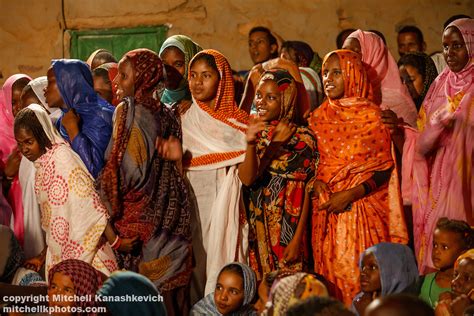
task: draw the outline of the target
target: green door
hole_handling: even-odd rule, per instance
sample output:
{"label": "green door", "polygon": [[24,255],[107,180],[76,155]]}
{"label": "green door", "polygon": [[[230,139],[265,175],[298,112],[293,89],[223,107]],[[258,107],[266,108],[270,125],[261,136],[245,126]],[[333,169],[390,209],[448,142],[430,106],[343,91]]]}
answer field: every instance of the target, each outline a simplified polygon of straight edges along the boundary
{"label": "green door", "polygon": [[91,53],[100,48],[108,49],[118,60],[128,51],[138,48],[147,48],[152,50],[158,52],[162,44],[166,38],[168,27],[164,26],[141,27],[135,28],[127,28],[77,31],[73,30],[69,31],[71,35],[71,58],[79,59],[85,61]]}

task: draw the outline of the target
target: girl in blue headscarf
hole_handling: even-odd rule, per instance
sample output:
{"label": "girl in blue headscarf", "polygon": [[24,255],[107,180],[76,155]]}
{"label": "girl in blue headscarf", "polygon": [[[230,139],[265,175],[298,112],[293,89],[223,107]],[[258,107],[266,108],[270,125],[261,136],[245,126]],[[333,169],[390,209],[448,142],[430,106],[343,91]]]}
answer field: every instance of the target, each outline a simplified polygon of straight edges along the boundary
{"label": "girl in blue headscarf", "polygon": [[361,255],[359,263],[360,273],[360,282],[361,292],[356,295],[353,301],[352,309],[359,315],[364,315],[365,308],[376,298],[399,293],[418,294],[417,288],[419,278],[417,266],[413,252],[408,246],[402,244],[382,242],[366,249]]}
{"label": "girl in blue headscarf", "polygon": [[96,178],[104,165],[104,154],[110,139],[112,130],[112,118],[114,111],[114,107],[97,95],[93,88],[93,79],[89,66],[81,61],[72,59],[70,60],[61,59],[52,61],[52,66],[48,70],[47,74],[48,84],[45,91],[46,101],[49,107],[59,107],[64,113],[56,124],[62,136],[70,143],[72,148],[80,157],[91,174]]}

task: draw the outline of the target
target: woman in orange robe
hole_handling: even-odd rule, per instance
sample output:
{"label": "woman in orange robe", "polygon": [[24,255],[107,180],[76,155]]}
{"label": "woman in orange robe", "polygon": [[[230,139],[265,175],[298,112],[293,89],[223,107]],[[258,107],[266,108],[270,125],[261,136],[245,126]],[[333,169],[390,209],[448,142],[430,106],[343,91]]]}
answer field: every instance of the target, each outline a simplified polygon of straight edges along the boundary
{"label": "woman in orange robe", "polygon": [[372,102],[372,92],[359,54],[346,50],[338,50],[327,54],[322,65],[323,83],[327,98],[322,105],[311,114],[309,121],[310,127],[317,136],[320,159],[313,195],[312,237],[315,271],[323,275],[329,282],[335,295],[349,306],[354,296],[360,291],[358,262],[360,254],[367,248],[380,242],[389,242],[408,243],[406,224],[404,220],[400,195],[400,189],[389,131],[381,121],[381,111],[379,106]]}

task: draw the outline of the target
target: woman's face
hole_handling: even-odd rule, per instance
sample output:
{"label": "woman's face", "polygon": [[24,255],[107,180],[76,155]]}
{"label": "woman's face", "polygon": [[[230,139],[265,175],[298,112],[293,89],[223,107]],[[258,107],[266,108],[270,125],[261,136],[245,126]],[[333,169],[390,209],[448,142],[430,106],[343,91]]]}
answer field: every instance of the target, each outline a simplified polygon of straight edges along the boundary
{"label": "woman's face", "polygon": [[29,160],[33,162],[37,160],[41,156],[45,153],[46,150],[44,148],[42,149],[38,142],[31,131],[31,130],[23,128],[19,128],[18,130],[15,130],[15,139],[16,139],[19,151]]}
{"label": "woman's face", "polygon": [[267,122],[275,120],[279,118],[281,110],[281,93],[276,82],[272,80],[261,80],[258,85],[255,96],[255,103],[257,110],[258,115],[262,120]]}
{"label": "woman's face", "polygon": [[163,51],[161,58],[165,67],[166,73],[166,88],[172,90],[176,90],[179,86],[182,79],[185,74],[186,68],[185,60],[185,56],[183,52],[174,46],[170,46]]}
{"label": "woman's face", "polygon": [[134,87],[135,81],[134,68],[131,62],[127,58],[123,58],[119,63],[118,68],[118,73],[114,80],[112,84],[117,84],[117,92],[116,90],[117,98],[120,100],[126,97],[134,97]]}
{"label": "woman's face", "polygon": [[254,64],[262,63],[270,59],[273,53],[275,53],[277,49],[277,44],[270,44],[269,39],[266,32],[257,31],[250,34],[249,39],[249,52],[252,60]]}
{"label": "woman's face", "polygon": [[204,59],[199,59],[194,62],[190,70],[190,74],[189,85],[192,96],[198,101],[205,102],[209,102],[213,100],[217,96],[217,92],[219,84],[219,75],[214,68],[209,65]]}
{"label": "woman's face", "polygon": [[407,88],[413,100],[417,99],[421,94],[423,90],[423,76],[419,73],[418,69],[410,65],[400,65],[399,70],[401,79]]}
{"label": "woman's face", "polygon": [[338,99],[344,97],[344,82],[343,73],[340,65],[339,58],[336,54],[332,54],[326,61],[323,66],[323,82],[324,90],[327,96],[331,99]]}
{"label": "woman's face", "polygon": [[50,67],[47,72],[47,85],[44,91],[44,95],[46,99],[46,101],[49,107],[53,108],[57,108],[66,107],[64,103],[64,101],[60,93],[59,89],[57,85],[56,78],[54,72],[53,67]]}
{"label": "woman's face", "polygon": [[234,272],[228,271],[221,272],[217,281],[215,290],[214,295],[214,299],[218,310],[221,314],[226,315],[238,310],[243,304],[245,296],[243,280],[241,276]]}
{"label": "woman's face", "polygon": [[360,285],[363,292],[369,293],[379,291],[381,290],[380,272],[379,267],[377,261],[375,257],[372,253],[369,253],[364,256],[362,260],[362,267],[360,277]]}
{"label": "woman's face", "polygon": [[[75,295],[75,290],[74,285],[70,277],[61,272],[56,272],[53,276],[48,289],[49,305],[51,307],[57,306],[60,307],[72,307],[75,305],[73,300],[69,301],[68,298]],[[65,315],[64,313],[60,315]]]}
{"label": "woman's face", "polygon": [[466,45],[462,36],[462,35],[456,27],[449,27],[444,31],[442,43],[443,47],[443,54],[446,62],[451,71],[458,72],[462,70],[466,65],[469,61],[469,56]]}
{"label": "woman's face", "polygon": [[452,289],[453,292],[458,295],[464,294],[468,295],[474,288],[474,260],[467,258],[463,258],[459,263],[458,267],[454,271],[454,277],[451,283]]}
{"label": "woman's face", "polygon": [[106,82],[102,76],[98,75],[94,75],[93,78],[94,88],[95,92],[105,100],[110,103],[112,103],[113,99],[112,87],[110,81]]}
{"label": "woman's face", "polygon": [[12,92],[12,111],[14,118],[21,109],[21,97],[22,89],[13,89]]}
{"label": "woman's face", "polygon": [[362,51],[360,43],[358,39],[352,37],[348,37],[344,42],[343,47],[341,48],[350,50],[362,55]]}

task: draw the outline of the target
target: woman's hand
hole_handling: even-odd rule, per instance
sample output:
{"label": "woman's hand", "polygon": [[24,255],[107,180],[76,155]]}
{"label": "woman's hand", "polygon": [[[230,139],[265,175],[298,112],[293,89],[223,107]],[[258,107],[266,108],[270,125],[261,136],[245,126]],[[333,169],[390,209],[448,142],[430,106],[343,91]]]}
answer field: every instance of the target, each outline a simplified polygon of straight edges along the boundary
{"label": "woman's hand", "polygon": [[118,251],[128,253],[132,252],[137,247],[139,246],[141,242],[139,238],[139,236],[136,236],[132,238],[122,238],[121,241]]}
{"label": "woman's hand", "polygon": [[183,156],[183,152],[181,143],[179,139],[173,136],[171,136],[167,139],[162,138],[157,136],[155,144],[159,156],[166,160],[175,161],[180,161]]}
{"label": "woman's hand", "polygon": [[327,184],[320,180],[316,179],[316,175],[308,181],[308,183],[306,187],[306,192],[311,193],[315,193],[313,194],[317,196],[326,191],[329,195],[331,192]]}
{"label": "woman's hand", "polygon": [[70,109],[69,111],[65,113],[63,117],[61,122],[64,127],[66,130],[69,137],[71,141],[76,137],[79,132],[79,128],[80,116],[76,113],[74,109]]}
{"label": "woman's hand", "polygon": [[46,256],[46,252],[42,253],[39,254],[39,255],[26,260],[24,264],[22,265],[27,269],[29,269],[38,272],[44,264],[45,262]]}
{"label": "woman's hand", "polygon": [[395,113],[391,110],[383,110],[381,116],[382,122],[389,130],[391,135],[398,135],[402,133],[402,132],[399,127],[400,126],[398,125],[403,123],[403,119],[399,119]]}
{"label": "woman's hand", "polygon": [[17,147],[12,152],[8,157],[5,167],[4,172],[5,176],[11,178],[15,177],[18,173],[21,160],[22,156]]}
{"label": "woman's hand", "polygon": [[295,236],[294,236],[283,252],[283,256],[282,263],[284,265],[290,264],[295,261],[299,258],[301,244],[301,240]]}
{"label": "woman's hand", "polygon": [[258,133],[262,131],[265,127],[265,122],[262,121],[258,116],[252,115],[250,118],[248,126],[246,133],[246,138],[247,144],[255,144],[257,140],[257,137]]}
{"label": "woman's hand", "polygon": [[295,132],[296,130],[296,126],[292,123],[289,122],[288,119],[284,118],[278,124],[273,131],[272,139],[271,142],[274,143],[282,145],[286,144],[291,138]]}

